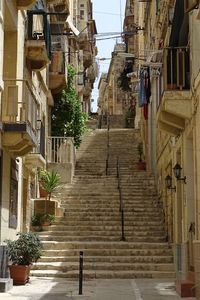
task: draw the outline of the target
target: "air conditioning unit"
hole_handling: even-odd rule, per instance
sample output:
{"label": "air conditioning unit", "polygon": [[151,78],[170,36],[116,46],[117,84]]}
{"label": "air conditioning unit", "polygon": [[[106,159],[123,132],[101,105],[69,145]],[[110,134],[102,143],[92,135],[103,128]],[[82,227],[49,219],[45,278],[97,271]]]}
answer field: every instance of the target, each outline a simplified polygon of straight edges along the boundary
{"label": "air conditioning unit", "polygon": [[185,13],[186,12],[188,12],[192,10],[199,4],[199,0],[184,0]]}

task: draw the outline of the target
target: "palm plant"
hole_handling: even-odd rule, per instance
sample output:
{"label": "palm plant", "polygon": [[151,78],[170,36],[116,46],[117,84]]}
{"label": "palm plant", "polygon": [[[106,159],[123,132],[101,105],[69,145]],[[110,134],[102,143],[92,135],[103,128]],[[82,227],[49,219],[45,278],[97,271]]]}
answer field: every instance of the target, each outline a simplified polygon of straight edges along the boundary
{"label": "palm plant", "polygon": [[40,170],[39,174],[39,178],[40,184],[42,188],[47,194],[47,196],[45,202],[45,214],[48,214],[48,206],[50,199],[51,201],[51,196],[52,194],[58,186],[60,181],[60,176],[57,172],[45,170]]}

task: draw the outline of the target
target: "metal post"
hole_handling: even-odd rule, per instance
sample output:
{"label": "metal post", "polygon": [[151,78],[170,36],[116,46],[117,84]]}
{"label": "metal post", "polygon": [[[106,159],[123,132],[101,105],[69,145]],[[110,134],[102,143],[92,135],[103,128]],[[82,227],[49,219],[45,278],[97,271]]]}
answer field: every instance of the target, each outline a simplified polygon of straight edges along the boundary
{"label": "metal post", "polygon": [[83,251],[80,251],[79,262],[79,295],[82,295],[83,281]]}

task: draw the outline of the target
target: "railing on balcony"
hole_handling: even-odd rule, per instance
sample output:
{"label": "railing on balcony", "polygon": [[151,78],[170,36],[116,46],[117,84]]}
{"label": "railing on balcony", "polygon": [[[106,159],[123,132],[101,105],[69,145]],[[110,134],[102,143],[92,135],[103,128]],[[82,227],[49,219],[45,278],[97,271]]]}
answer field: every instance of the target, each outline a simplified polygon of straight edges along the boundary
{"label": "railing on balcony", "polygon": [[74,147],[74,143],[73,138],[69,137],[48,137],[47,140],[47,162],[50,163],[64,163],[71,162],[71,161],[73,158]]}
{"label": "railing on balcony", "polygon": [[31,128],[36,132],[37,120],[37,103],[35,98],[32,93],[27,81],[23,80],[4,80],[5,85],[2,102],[2,106],[1,111],[2,111],[1,118],[2,123],[14,123],[12,124],[28,123]]}
{"label": "railing on balcony", "polygon": [[41,154],[45,159],[45,128],[43,124],[39,124],[40,122],[40,120],[37,121],[38,124],[36,136],[37,136],[37,146],[33,148],[33,151],[32,149],[31,154]]}
{"label": "railing on balcony", "polygon": [[172,47],[174,48],[165,48],[164,51],[164,90],[186,90],[190,89],[190,67],[189,48],[185,47],[176,47],[178,48]]}
{"label": "railing on balcony", "polygon": [[41,40],[45,41],[48,57],[51,58],[51,40],[50,25],[47,19],[47,14],[41,9],[40,11],[39,9],[37,10],[27,11],[28,23],[27,40]]}

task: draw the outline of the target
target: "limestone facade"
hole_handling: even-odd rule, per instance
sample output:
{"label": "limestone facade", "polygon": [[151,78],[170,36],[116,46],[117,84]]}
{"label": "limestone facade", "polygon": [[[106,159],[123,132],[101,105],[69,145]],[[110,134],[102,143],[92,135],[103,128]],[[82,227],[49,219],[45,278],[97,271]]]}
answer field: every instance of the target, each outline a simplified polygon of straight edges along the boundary
{"label": "limestone facade", "polygon": [[[147,105],[146,117],[144,113],[145,107],[140,108],[141,114],[140,127],[145,147],[145,155],[149,170],[156,173],[158,190],[163,207],[165,218],[165,225],[168,242],[173,244],[174,250],[174,259],[177,283],[182,285],[185,280],[190,280],[195,277],[195,281],[199,282],[199,236],[200,232],[199,205],[200,192],[199,171],[200,158],[199,153],[199,90],[199,69],[200,65],[199,56],[200,41],[197,33],[199,29],[199,8],[196,1],[161,0],[163,1],[133,1],[133,6],[137,4],[139,16],[137,24],[142,31],[138,31],[138,50],[137,55],[139,59],[138,68],[138,77],[142,68],[150,72],[151,95]],[[177,163],[182,167],[180,177],[175,177],[174,168]],[[171,178],[171,186],[166,187],[166,178],[169,174]],[[199,289],[197,286],[196,293],[199,300]]]}
{"label": "limestone facade", "polygon": [[[0,120],[0,244],[7,238],[14,239],[18,231],[29,231],[32,211],[32,200],[39,198],[38,177],[38,168],[46,168],[51,162],[50,169],[56,162],[52,159],[51,114],[51,108],[54,104],[54,96],[67,86],[67,65],[70,63],[74,65],[76,70],[76,87],[84,111],[90,112],[91,91],[84,97],[84,90],[87,82],[91,87],[96,77],[96,71],[95,56],[97,52],[94,36],[96,32],[95,22],[92,18],[92,3],[88,0],[77,1],[73,0],[44,0],[18,0],[14,1],[6,0],[0,0],[0,101],[1,105]],[[64,140],[56,156],[60,159],[59,163],[63,162],[62,177],[64,181],[72,181],[75,163],[75,152],[72,140]],[[82,44],[80,31],[87,33],[85,41],[90,48],[86,51]],[[91,56],[84,59],[85,52]]]}

